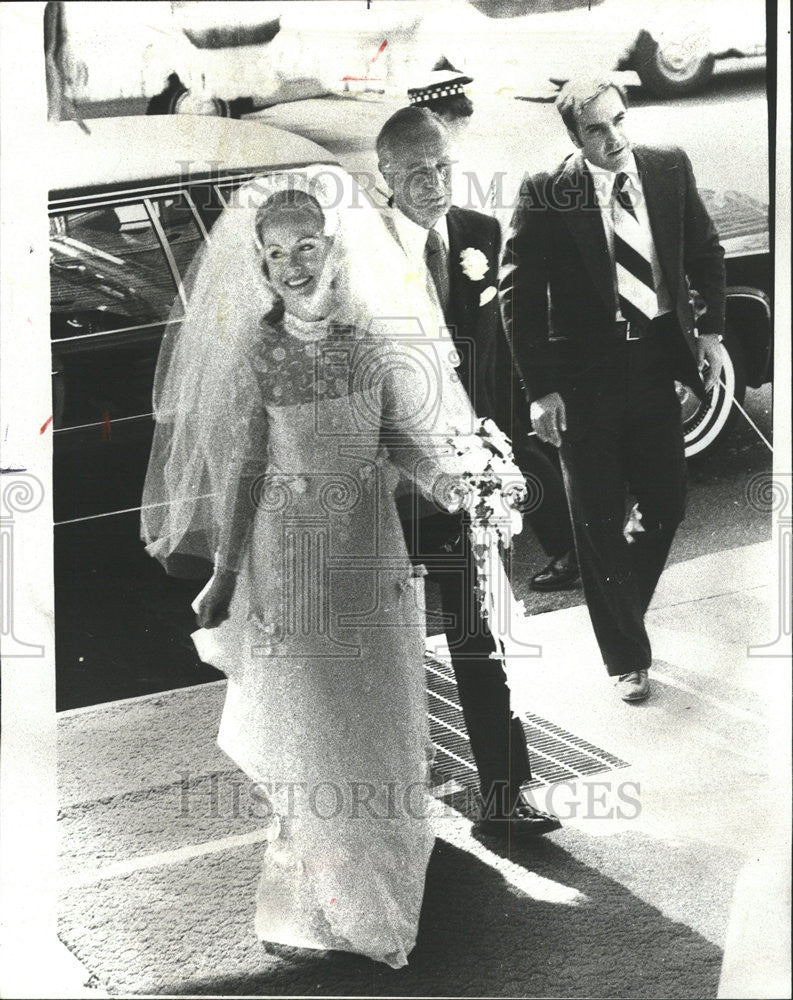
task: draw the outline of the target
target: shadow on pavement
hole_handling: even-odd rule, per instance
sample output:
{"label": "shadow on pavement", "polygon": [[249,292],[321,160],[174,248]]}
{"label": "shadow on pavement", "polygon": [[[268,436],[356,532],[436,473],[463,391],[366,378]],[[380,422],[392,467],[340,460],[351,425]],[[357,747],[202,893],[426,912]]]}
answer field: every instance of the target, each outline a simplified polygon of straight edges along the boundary
{"label": "shadow on pavement", "polygon": [[577,890],[589,899],[585,906],[573,906],[533,899],[509,884],[498,871],[446,841],[438,840],[429,868],[418,942],[407,967],[397,971],[363,958],[336,952],[312,952],[281,948],[272,955],[252,936],[252,897],[258,869],[258,851],[235,852],[165,869],[152,870],[73,892],[63,908],[61,936],[108,990],[174,995],[521,996],[582,997],[715,997],[722,957],[719,948],[683,924],[669,919],[612,879],[578,861],[551,840],[542,840],[509,853],[510,860],[549,880]]}

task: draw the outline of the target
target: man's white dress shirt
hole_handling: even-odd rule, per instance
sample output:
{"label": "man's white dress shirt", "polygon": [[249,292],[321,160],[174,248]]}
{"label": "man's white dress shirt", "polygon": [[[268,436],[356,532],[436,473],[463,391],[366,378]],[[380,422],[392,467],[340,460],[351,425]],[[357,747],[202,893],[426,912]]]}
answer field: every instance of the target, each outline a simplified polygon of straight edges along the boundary
{"label": "man's white dress shirt", "polygon": [[[412,271],[421,277],[434,294],[434,284],[428,272],[425,259],[425,252],[428,230],[415,223],[394,206],[391,215],[398,239],[406,255]],[[445,214],[432,227],[439,235],[448,254],[449,246],[448,226]]]}

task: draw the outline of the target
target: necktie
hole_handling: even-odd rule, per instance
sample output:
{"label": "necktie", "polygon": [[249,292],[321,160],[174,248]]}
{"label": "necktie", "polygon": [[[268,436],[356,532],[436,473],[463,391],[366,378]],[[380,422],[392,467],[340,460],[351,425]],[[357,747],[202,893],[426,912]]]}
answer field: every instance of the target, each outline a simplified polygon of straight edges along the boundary
{"label": "necktie", "polygon": [[436,293],[444,315],[446,315],[449,302],[449,280],[447,254],[445,246],[441,237],[436,230],[432,228],[428,230],[424,256],[428,272],[432,279]]}
{"label": "necktie", "polygon": [[614,224],[614,250],[619,306],[623,317],[631,322],[645,326],[657,314],[658,305],[646,232],[640,226],[627,187],[629,180],[627,173],[619,172],[615,179],[612,203],[612,216]]}

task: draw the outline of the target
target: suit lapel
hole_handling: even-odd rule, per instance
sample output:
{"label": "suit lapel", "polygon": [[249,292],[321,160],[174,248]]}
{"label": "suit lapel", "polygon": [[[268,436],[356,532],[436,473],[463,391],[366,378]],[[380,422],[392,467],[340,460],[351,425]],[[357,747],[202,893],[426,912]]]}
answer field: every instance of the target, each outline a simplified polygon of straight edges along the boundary
{"label": "suit lapel", "polygon": [[640,177],[655,247],[667,286],[670,290],[677,287],[677,249],[682,245],[680,228],[681,219],[677,164],[665,162],[654,150],[646,147],[638,147],[633,150]]}
{"label": "suit lapel", "polygon": [[601,213],[591,176],[579,155],[572,158],[556,180],[554,187],[555,203],[577,246],[594,286],[602,296],[607,307],[612,314],[616,312],[616,303],[611,263]]}
{"label": "suit lapel", "polygon": [[446,216],[449,240],[448,264],[449,268],[450,300],[446,318],[448,324],[453,327],[453,334],[457,336],[473,335],[474,331],[471,327],[475,322],[478,313],[473,310],[472,300],[475,296],[476,290],[475,283],[465,277],[460,264],[460,253],[464,247],[475,244],[467,233],[462,216],[452,206]]}
{"label": "suit lapel", "polygon": [[[450,208],[446,215],[446,223],[449,233],[449,306],[447,310],[446,321],[450,326],[455,328],[463,326],[466,309],[463,300],[465,292],[460,279],[464,276],[458,265],[460,258],[460,246],[463,238],[461,221],[454,209]],[[456,328],[453,333],[461,333]]]}

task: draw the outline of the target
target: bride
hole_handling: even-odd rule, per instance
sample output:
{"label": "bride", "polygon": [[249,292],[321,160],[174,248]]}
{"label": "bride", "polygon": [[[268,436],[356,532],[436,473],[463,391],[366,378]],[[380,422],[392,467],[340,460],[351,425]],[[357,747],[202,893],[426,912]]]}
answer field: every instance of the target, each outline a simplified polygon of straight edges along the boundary
{"label": "bride", "polygon": [[474,416],[451,366],[454,353],[425,288],[407,271],[373,208],[363,205],[348,176],[325,167],[263,177],[242,188],[215,225],[201,259],[193,267],[182,326],[163,341],[155,385],[156,432],[145,486],[142,531],[149,553],[168,566],[178,557],[202,557],[214,563],[212,579],[194,604],[200,629],[193,637],[200,656],[229,677],[218,742],[253,782],[270,815],[255,914],[257,935],[266,942],[361,953],[399,968],[415,943],[432,835],[429,824],[427,778],[429,738],[423,680],[424,623],[422,579],[411,570],[392,494],[402,470],[447,509],[454,509],[455,458],[448,437],[469,432]]}

